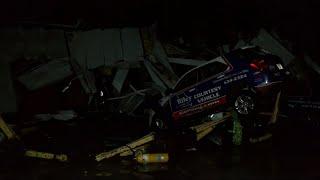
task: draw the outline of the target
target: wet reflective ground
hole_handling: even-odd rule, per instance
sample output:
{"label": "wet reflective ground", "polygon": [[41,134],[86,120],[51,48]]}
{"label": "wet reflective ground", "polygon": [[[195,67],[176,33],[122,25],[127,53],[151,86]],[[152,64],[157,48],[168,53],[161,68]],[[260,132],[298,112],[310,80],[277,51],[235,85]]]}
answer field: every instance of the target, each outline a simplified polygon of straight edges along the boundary
{"label": "wet reflective ground", "polygon": [[[197,151],[186,152],[182,148],[176,147],[170,149],[170,163],[167,164],[141,165],[136,164],[131,157],[123,158],[117,157],[99,162],[93,161],[94,151],[98,151],[99,147],[90,148],[96,146],[98,140],[89,133],[79,133],[77,142],[72,142],[65,140],[64,146],[67,148],[64,151],[70,150],[68,154],[71,158],[71,161],[67,163],[58,162],[50,160],[43,160],[27,158],[18,153],[1,156],[0,175],[0,180],[13,179],[24,179],[37,180],[44,179],[48,180],[52,179],[110,179],[114,180],[119,179],[220,179],[218,180],[230,179],[316,179],[320,178],[320,168],[319,164],[320,160],[320,137],[316,131],[309,131],[298,126],[289,125],[285,123],[276,128],[272,139],[261,143],[244,145],[237,147],[219,147],[204,138],[196,147]],[[73,134],[76,132],[69,132],[68,135]],[[86,129],[91,129],[87,125]],[[41,150],[41,145],[37,148]],[[48,149],[48,146],[42,150]]]}

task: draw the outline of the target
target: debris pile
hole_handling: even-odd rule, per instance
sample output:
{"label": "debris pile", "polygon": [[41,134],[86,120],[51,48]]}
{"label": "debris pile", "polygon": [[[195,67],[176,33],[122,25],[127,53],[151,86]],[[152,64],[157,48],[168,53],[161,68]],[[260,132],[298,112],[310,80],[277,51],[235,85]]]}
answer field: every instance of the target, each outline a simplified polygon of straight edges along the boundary
{"label": "debris pile", "polygon": [[[213,48],[206,47],[202,52],[195,55],[190,49],[181,47],[173,42],[161,42],[158,38],[155,28],[125,28],[97,29],[86,31],[59,31],[57,40],[33,45],[43,49],[42,53],[25,52],[28,56],[16,57],[12,64],[13,80],[19,100],[19,109],[14,123],[21,140],[0,117],[0,142],[13,139],[19,141],[25,156],[29,157],[55,160],[66,162],[78,155],[67,152],[50,150],[22,143],[28,136],[51,123],[59,127],[58,134],[72,129],[83,136],[71,135],[67,133],[59,135],[67,148],[71,139],[64,139],[65,135],[70,136],[78,142],[106,141],[107,136],[138,137],[119,143],[108,142],[96,148],[82,148],[88,158],[94,159],[98,162],[118,155],[122,158],[133,157],[141,164],[156,163],[167,163],[172,157],[167,146],[168,139],[184,134],[188,142],[197,143],[206,137],[219,146],[227,133],[231,136],[231,144],[239,145],[244,141],[255,143],[271,138],[271,134],[261,127],[265,125],[276,124],[279,116],[283,117],[280,111],[281,91],[277,91],[274,96],[267,96],[273,101],[268,111],[262,111],[256,107],[258,93],[249,86],[253,84],[259,89],[274,83],[285,74],[289,76],[288,67],[296,78],[304,78],[303,72],[294,72],[296,57],[273,36],[262,28],[253,39],[241,39],[233,46],[226,44]],[[263,59],[255,59],[251,62],[245,62],[245,55],[258,57],[282,59],[270,65]],[[260,128],[264,132],[257,137],[247,137],[246,133]],[[42,132],[50,143],[55,144],[56,139],[51,137],[48,132]],[[264,124],[257,120],[258,116],[266,116],[268,120]],[[177,125],[182,119],[190,119],[190,124]],[[242,80],[254,77],[253,83],[244,84]],[[265,79],[265,71],[274,73],[269,79]],[[159,144],[163,147],[160,151],[150,150]],[[244,62],[251,66],[244,69]],[[134,135],[127,135],[132,131],[136,131]],[[297,101],[289,101],[296,104],[302,103]],[[309,58],[307,64],[314,62]],[[261,50],[260,46],[268,51]]]}

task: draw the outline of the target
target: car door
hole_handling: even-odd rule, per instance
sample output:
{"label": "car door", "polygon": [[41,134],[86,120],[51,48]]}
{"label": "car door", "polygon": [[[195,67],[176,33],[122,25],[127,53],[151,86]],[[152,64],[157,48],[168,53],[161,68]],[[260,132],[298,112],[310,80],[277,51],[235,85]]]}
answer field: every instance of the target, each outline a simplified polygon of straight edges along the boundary
{"label": "car door", "polygon": [[175,93],[172,94],[171,99],[171,107],[173,112],[175,112],[183,109],[187,109],[193,106],[192,99],[195,88],[191,88],[198,82],[198,71],[196,70],[190,72],[184,76],[182,78],[175,87],[174,90]]}
{"label": "car door", "polygon": [[221,92],[222,88],[221,84],[221,80],[223,73],[230,68],[228,64],[218,61],[214,61],[198,68],[185,75],[176,86],[175,91],[176,92],[171,98],[171,106],[173,113],[173,118],[176,119],[194,114],[200,112],[213,106],[222,103],[222,101],[218,100],[223,94]]}

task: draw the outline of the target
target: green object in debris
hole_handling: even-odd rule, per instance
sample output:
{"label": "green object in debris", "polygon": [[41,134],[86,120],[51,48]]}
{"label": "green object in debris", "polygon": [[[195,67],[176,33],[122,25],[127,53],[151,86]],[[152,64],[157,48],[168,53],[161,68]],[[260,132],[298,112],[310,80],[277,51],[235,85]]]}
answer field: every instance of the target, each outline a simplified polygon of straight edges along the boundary
{"label": "green object in debris", "polygon": [[241,145],[242,142],[243,128],[238,118],[238,116],[236,112],[234,111],[232,112],[233,126],[233,135],[232,140],[234,145]]}

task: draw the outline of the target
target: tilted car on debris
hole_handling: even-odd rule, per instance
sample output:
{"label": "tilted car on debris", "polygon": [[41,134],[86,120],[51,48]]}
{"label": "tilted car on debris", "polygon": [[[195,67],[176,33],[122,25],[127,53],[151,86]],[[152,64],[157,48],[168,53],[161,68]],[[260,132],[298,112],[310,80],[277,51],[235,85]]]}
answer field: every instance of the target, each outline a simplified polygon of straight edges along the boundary
{"label": "tilted car on debris", "polygon": [[[173,88],[168,98],[170,107],[169,118],[170,124],[181,124],[189,120],[193,120],[200,115],[208,115],[218,111],[224,110],[228,108],[234,108],[239,115],[247,115],[256,110],[263,98],[267,95],[273,94],[279,91],[282,83],[285,78],[286,72],[280,58],[258,47],[246,47],[234,51],[209,61],[204,64],[190,70],[181,77]],[[155,122],[160,127],[167,122]]]}

